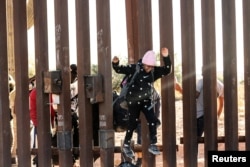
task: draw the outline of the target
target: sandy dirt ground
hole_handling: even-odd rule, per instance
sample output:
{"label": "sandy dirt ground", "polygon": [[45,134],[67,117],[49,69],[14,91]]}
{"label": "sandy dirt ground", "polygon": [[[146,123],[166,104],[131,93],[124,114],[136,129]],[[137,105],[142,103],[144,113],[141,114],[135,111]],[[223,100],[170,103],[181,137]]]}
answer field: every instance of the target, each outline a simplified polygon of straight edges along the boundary
{"label": "sandy dirt ground", "polygon": [[[177,167],[184,167],[184,162],[183,145],[179,143],[181,137],[183,136],[183,124],[182,101],[180,100],[176,102],[176,141],[179,149],[176,153],[177,159]],[[244,112],[240,112],[238,117],[239,121],[239,134],[240,136],[244,136],[245,132],[244,119]],[[199,144],[198,166],[199,167],[204,167],[204,144]],[[218,136],[224,136],[224,114],[222,113],[218,121]],[[124,137],[124,133],[116,133],[115,136],[116,142],[116,146],[120,146],[121,142],[122,141]],[[157,157],[156,155],[156,166],[159,167],[163,167],[162,155],[158,155]],[[115,154],[114,160],[114,164],[115,166],[116,167],[120,164],[121,160],[121,155],[119,154]],[[161,125],[158,129],[158,144],[162,144],[161,140],[162,136],[161,135]],[[219,142],[218,146],[218,150],[224,150],[224,144]],[[239,150],[245,150],[245,146],[244,143],[240,143],[239,146]],[[100,165],[100,159],[99,159],[94,163],[94,167],[99,167]],[[136,141],[136,133],[133,137],[134,141]]]}
{"label": "sandy dirt ground", "polygon": [[[177,160],[177,167],[184,167],[184,162],[183,145],[179,143],[181,137],[183,136],[183,121],[182,114],[183,116],[182,109],[182,101],[180,101],[182,100],[176,101],[176,143],[178,146],[178,151],[176,152]],[[239,118],[238,116],[239,122],[239,135],[244,136],[245,132],[244,119],[244,112],[239,112]],[[204,167],[204,145],[199,143],[198,167]],[[218,136],[224,136],[224,115],[223,112],[218,121]],[[121,143],[121,142],[124,138],[125,133],[115,133],[115,145],[120,147]],[[114,156],[114,167],[116,167],[120,164],[121,160],[121,155],[117,153]],[[163,164],[162,155],[158,155],[157,157],[156,155],[156,166],[159,167],[163,167]],[[162,139],[161,129],[161,125],[158,129],[158,144],[162,144],[161,137]],[[94,167],[100,167],[100,159],[97,159],[94,163]],[[218,146],[218,150],[224,150],[224,144],[219,142]],[[239,150],[245,150],[245,144],[240,142],[239,146]],[[133,135],[133,140],[136,141],[136,138],[137,134]],[[80,167],[77,163],[75,167]],[[12,167],[13,167],[17,165],[13,165]],[[59,167],[57,166],[56,166],[54,167]]]}

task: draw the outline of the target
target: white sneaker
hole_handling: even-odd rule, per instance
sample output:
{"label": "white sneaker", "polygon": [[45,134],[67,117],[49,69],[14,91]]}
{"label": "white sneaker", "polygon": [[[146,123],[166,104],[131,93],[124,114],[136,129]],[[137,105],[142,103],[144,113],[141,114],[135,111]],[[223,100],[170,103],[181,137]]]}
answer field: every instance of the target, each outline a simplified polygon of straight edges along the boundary
{"label": "white sneaker", "polygon": [[135,157],[134,154],[134,153],[130,146],[123,146],[122,151],[127,157],[133,159]]}
{"label": "white sneaker", "polygon": [[160,153],[160,151],[159,151],[157,146],[153,144],[151,144],[148,149],[149,152],[155,155],[159,155]]}

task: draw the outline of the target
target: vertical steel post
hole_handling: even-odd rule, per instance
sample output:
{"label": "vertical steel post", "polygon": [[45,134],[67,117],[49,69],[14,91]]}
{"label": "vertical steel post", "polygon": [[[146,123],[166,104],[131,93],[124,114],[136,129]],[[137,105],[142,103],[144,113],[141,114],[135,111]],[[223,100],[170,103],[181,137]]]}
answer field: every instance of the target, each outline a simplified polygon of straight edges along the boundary
{"label": "vertical steel post", "polygon": [[174,52],[173,29],[173,7],[172,0],[159,0],[159,7],[160,41],[160,49],[163,47],[168,47],[171,58],[172,66],[172,74],[167,77],[161,78],[161,85],[162,91],[161,89],[162,109],[162,132],[163,154],[163,166],[165,167],[169,166],[174,167],[177,165],[176,162],[176,123],[175,104],[174,71]]}
{"label": "vertical steel post", "polygon": [[135,63],[140,58],[138,52],[138,18],[136,12],[137,6],[136,1],[132,0],[126,0],[125,2],[126,14],[127,38],[128,57],[128,63]]}
{"label": "vertical steel post", "polygon": [[[151,1],[143,1],[139,0],[133,1],[134,0],[130,0],[126,1],[126,9],[127,31],[128,49],[129,57],[129,61],[130,63],[134,63],[141,58],[147,50],[152,49],[152,30]],[[149,142],[148,138],[143,135],[142,140],[143,145],[145,146],[142,152],[143,152],[143,165],[147,166],[147,165],[152,167],[155,163],[155,157],[148,153],[148,150],[147,152]],[[146,125],[146,121],[144,117],[140,117],[142,118],[142,133],[148,133],[148,128]]]}
{"label": "vertical steel post", "polygon": [[90,44],[89,11],[89,0],[76,0],[76,30],[77,36],[76,34],[77,46],[77,55],[78,77],[78,92],[82,92],[78,94],[79,113],[80,147],[80,166],[84,166],[93,167],[93,153],[92,151],[93,145],[92,141],[93,137],[93,130],[92,126],[93,122],[92,115],[93,109],[92,111],[92,106],[89,99],[87,98],[85,93],[84,78],[83,76],[91,74],[90,48]]}
{"label": "vertical steel post", "polygon": [[0,119],[0,152],[2,153],[0,156],[0,166],[10,166],[11,164],[11,139],[10,120],[9,99],[5,97],[9,97],[9,91],[8,93],[9,88],[8,83],[9,83],[8,70],[8,62],[7,45],[7,41],[6,10],[6,1],[0,1],[0,35],[1,42],[0,43],[0,63],[1,61],[0,70],[0,84],[1,82],[0,89]]}
{"label": "vertical steel post", "polygon": [[[152,17],[151,4],[151,0],[137,0],[136,10],[135,15],[137,12],[137,22],[138,40],[138,58],[142,58],[146,51],[151,50],[153,49],[152,38]],[[141,126],[142,134],[146,134],[147,135],[142,135],[142,151],[143,157],[142,162],[144,167],[155,167],[155,156],[147,151],[150,144],[149,131],[147,124],[147,122],[143,114],[141,114]]]}
{"label": "vertical steel post", "polygon": [[15,73],[14,56],[14,52],[13,47],[14,49],[14,44],[13,21],[13,0],[6,0],[6,5],[7,5],[6,9],[7,15],[7,23],[6,21],[7,27],[7,37],[8,45],[7,43],[8,51],[7,49],[8,59],[8,66],[9,74],[11,74],[15,79]]}
{"label": "vertical steel post", "polygon": [[[134,63],[141,58],[147,50],[152,49],[152,22],[151,1],[147,1],[138,0],[134,1],[126,1],[126,18],[128,23],[127,26],[127,35],[128,45],[129,61],[130,63]],[[142,153],[143,151],[143,165],[153,167],[155,164],[155,157],[151,155],[153,154],[148,153],[148,149],[149,141],[147,137],[146,136],[148,135],[143,135],[142,138],[143,148]],[[141,117],[142,121],[142,133],[146,134],[147,132],[148,134],[148,126],[146,126],[146,121],[144,117],[144,116]]]}
{"label": "vertical steel post", "polygon": [[194,0],[181,0],[181,18],[182,52],[182,66],[183,88],[183,116],[184,122],[183,120],[184,142],[184,161],[185,167],[197,167],[197,154],[196,156],[197,144],[196,109],[196,78],[195,73],[196,75],[195,62],[195,40],[194,9]]}
{"label": "vertical steel post", "polygon": [[110,166],[114,166],[114,133],[113,126],[112,97],[112,87],[111,64],[111,43],[110,38],[111,40],[110,25],[110,0],[96,0],[97,23],[97,32],[98,66],[98,72],[103,78],[103,89],[105,90],[104,97],[104,102],[99,104],[99,119],[100,131],[99,129],[100,146],[101,166],[104,167]]}
{"label": "vertical steel post", "polygon": [[63,82],[62,87],[62,92],[60,95],[60,103],[58,106],[58,129],[57,136],[59,156],[59,165],[63,167],[67,167],[72,166],[72,154],[71,150],[72,146],[72,139],[71,141],[72,131],[70,101],[70,85],[69,50],[69,39],[68,34],[69,36],[68,27],[68,0],[55,0],[55,29],[56,51],[56,64],[57,70],[61,70],[62,82]]}
{"label": "vertical steel post", "polygon": [[[208,150],[217,150],[217,105],[216,76],[216,49],[215,26],[215,6],[214,1],[209,1],[203,0],[201,1],[202,15],[202,33],[203,55],[203,67],[202,71],[203,77],[203,87],[204,97],[204,113],[205,121],[204,125],[205,147],[205,157],[208,157]],[[209,165],[206,158],[205,159],[205,166]]]}
{"label": "vertical steel post", "polygon": [[43,71],[48,71],[48,38],[47,33],[48,35],[47,28],[47,1],[33,0],[34,22],[35,44],[35,56],[36,62],[35,60],[36,74],[36,87],[37,95],[36,93],[37,103],[37,108],[38,128],[37,126],[38,132],[38,158],[39,166],[51,166],[51,134],[50,127],[51,123],[50,114],[50,107],[49,94],[45,94],[43,90],[44,83],[43,82]]}
{"label": "vertical steel post", "polygon": [[16,100],[15,107],[17,122],[17,139],[18,139],[17,143],[18,165],[23,166],[30,167],[30,146],[30,135],[29,130],[24,129],[30,129],[30,121],[29,110],[29,92],[28,87],[29,83],[28,76],[28,50],[27,37],[26,4],[26,0],[14,0],[13,3],[14,30],[14,48],[15,58],[16,80]]}
{"label": "vertical steel post", "polygon": [[236,29],[235,6],[235,0],[222,0],[222,18],[223,38],[223,60],[224,68],[223,72],[224,80],[224,89],[225,87],[224,96],[225,101],[224,110],[225,133],[225,150],[238,150],[238,113],[237,78],[237,67],[236,44]]}
{"label": "vertical steel post", "polygon": [[[7,18],[6,22],[7,26],[7,45],[8,63],[8,71],[11,76],[15,79],[15,74],[14,49],[14,33],[13,26],[13,1],[11,0],[6,0],[6,6]],[[15,158],[16,156],[17,143],[16,126],[12,126],[11,128],[12,130],[13,140],[11,154],[12,154],[12,158]],[[16,92],[15,91],[9,96],[10,100],[10,107],[12,111],[13,118],[12,123],[12,125],[16,125],[16,115],[14,111],[15,103],[14,104]]]}
{"label": "vertical steel post", "polygon": [[243,0],[242,3],[243,1],[242,7],[243,5],[243,21],[244,35],[243,33],[244,39],[244,73],[245,99],[245,133],[246,141],[245,139],[246,145],[246,150],[249,151],[250,151],[250,120],[249,122],[250,118],[250,56],[249,58],[250,52],[249,44],[250,42],[250,10],[249,12],[250,5],[250,1],[248,0]]}

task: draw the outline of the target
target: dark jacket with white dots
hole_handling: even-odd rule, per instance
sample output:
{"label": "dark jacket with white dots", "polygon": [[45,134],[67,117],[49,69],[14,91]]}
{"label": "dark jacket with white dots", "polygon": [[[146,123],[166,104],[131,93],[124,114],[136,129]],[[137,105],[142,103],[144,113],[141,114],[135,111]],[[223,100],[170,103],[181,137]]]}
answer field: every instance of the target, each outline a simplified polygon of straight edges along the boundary
{"label": "dark jacket with white dots", "polygon": [[[135,102],[143,100],[151,99],[152,95],[152,83],[158,79],[162,77],[171,73],[172,66],[171,61],[169,56],[167,57],[163,57],[164,65],[165,66],[155,66],[153,70],[151,72],[147,73],[143,68],[143,64],[141,62],[141,58],[138,62],[139,66],[140,67],[139,72],[135,77],[132,84],[130,86],[127,93],[126,98],[129,103],[131,102]],[[133,75],[136,71],[136,64],[124,65],[119,65],[119,61],[118,63],[112,63],[113,68],[117,73],[129,75],[132,77]]]}

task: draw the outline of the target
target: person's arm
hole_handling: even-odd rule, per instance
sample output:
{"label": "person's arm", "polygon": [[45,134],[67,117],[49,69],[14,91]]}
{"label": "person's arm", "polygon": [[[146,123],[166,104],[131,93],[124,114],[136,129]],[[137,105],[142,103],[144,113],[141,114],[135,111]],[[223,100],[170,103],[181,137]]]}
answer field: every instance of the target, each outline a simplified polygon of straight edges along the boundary
{"label": "person's arm", "polygon": [[218,100],[216,101],[218,101],[218,105],[217,110],[218,108],[217,114],[218,118],[220,116],[223,110],[224,104],[224,87],[223,83],[218,80],[217,81],[217,96]]}
{"label": "person's arm", "polygon": [[175,90],[181,93],[182,95],[182,88],[180,84],[176,82],[175,85]]}
{"label": "person's arm", "polygon": [[162,67],[166,70],[164,70],[165,74],[166,75],[171,73],[172,69],[172,65],[171,60],[169,54],[168,48],[165,48],[165,47],[161,49],[161,53],[163,58],[164,63],[164,67]]}
{"label": "person's arm", "polygon": [[200,92],[196,91],[196,98],[198,98],[200,94]]}
{"label": "person's arm", "polygon": [[218,106],[218,113],[217,111],[218,118],[220,116],[223,110],[224,104],[224,97],[220,96],[218,98],[219,103]]}
{"label": "person's arm", "polygon": [[114,56],[112,60],[112,65],[113,69],[117,72],[119,65],[119,58],[116,56]]}
{"label": "person's arm", "polygon": [[119,65],[119,58],[117,56],[114,56],[113,60],[112,58],[112,66],[115,72],[119,74],[126,74],[126,75],[130,74],[134,74],[134,73],[136,70],[136,64],[124,65]]}
{"label": "person's arm", "polygon": [[161,49],[161,54],[163,59],[164,65],[165,66],[155,66],[154,69],[154,81],[158,79],[171,73],[172,71],[172,65],[171,60],[169,54],[168,48],[165,48],[165,47]]}
{"label": "person's arm", "polygon": [[53,104],[52,94],[49,94],[50,102],[50,110],[51,124],[52,128],[54,128],[54,123],[55,115],[55,111],[52,104]]}

